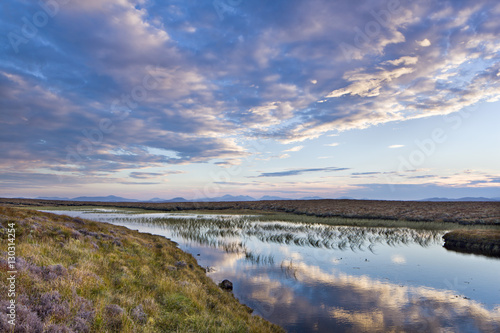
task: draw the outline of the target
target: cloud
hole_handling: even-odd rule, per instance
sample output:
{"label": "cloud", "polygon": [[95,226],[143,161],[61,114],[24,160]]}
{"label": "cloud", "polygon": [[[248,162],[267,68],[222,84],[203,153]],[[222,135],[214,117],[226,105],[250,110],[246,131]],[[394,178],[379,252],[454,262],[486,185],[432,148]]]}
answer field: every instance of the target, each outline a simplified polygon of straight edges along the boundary
{"label": "cloud", "polygon": [[222,181],[220,182],[214,182],[215,184],[227,186],[243,186],[254,185],[253,183],[237,182],[230,182]]}
{"label": "cloud", "polygon": [[340,143],[338,143],[334,142],[336,143],[325,144],[325,146],[334,147],[338,146]]}
{"label": "cloud", "polygon": [[268,172],[262,173],[258,176],[256,177],[276,177],[293,176],[300,175],[304,173],[319,172],[329,172],[340,171],[349,170],[349,168],[348,168],[347,168],[325,167],[327,168],[312,168],[296,169],[284,171],[274,172]]}
{"label": "cloud", "polygon": [[391,145],[387,148],[389,148],[393,149],[400,148],[404,147],[404,145],[401,145],[395,144],[397,145]]}
{"label": "cloud", "polygon": [[[161,1],[112,0],[71,2],[60,6],[60,11],[32,38],[18,45],[18,52],[8,43],[0,52],[0,107],[3,116],[0,125],[1,153],[0,170],[4,173],[20,173],[19,181],[28,184],[32,178],[45,185],[41,172],[45,172],[47,178],[64,176],[64,182],[83,177],[96,182],[103,173],[109,177],[123,171],[136,177],[148,177],[135,169],[202,163],[237,164],[252,153],[246,143],[257,138],[268,139],[282,143],[299,142],[356,128],[361,129],[393,121],[402,121],[452,113],[484,101],[500,99],[500,55],[498,5],[488,1],[434,2],[401,2],[397,10],[381,25],[373,15],[387,9],[387,1],[378,0],[359,5],[324,0],[265,3],[261,1],[248,2],[220,18],[212,3],[176,2],[166,5]],[[21,36],[22,17],[32,17],[40,8],[37,2],[9,2],[0,13],[0,32],[4,37],[14,32]],[[349,59],[342,49],[341,45],[351,45],[354,51]],[[378,24],[376,33],[366,34],[370,21]],[[170,151],[170,156],[157,151]]]}
{"label": "cloud", "polygon": [[431,43],[427,38],[425,39],[424,39],[420,41],[416,41],[417,44],[423,47],[427,47],[431,45]]}
{"label": "cloud", "polygon": [[185,172],[179,171],[168,171],[166,172],[131,172],[128,177],[139,179],[154,179],[161,178],[167,175],[177,174],[181,174]]}
{"label": "cloud", "polygon": [[[346,73],[343,78],[349,82],[353,82],[346,87],[339,89],[333,91],[326,96],[326,98],[337,98],[346,95],[350,95],[364,97],[375,97],[380,95],[380,92],[386,84],[404,75],[412,73],[414,69],[406,67],[399,67],[401,68],[389,69],[380,69],[373,73],[363,72],[363,70],[358,70]],[[398,60],[389,61],[386,63],[393,65],[405,64],[407,60],[396,59]]]}
{"label": "cloud", "polygon": [[360,172],[356,173],[352,173],[352,175],[375,175],[382,174],[382,172]]}

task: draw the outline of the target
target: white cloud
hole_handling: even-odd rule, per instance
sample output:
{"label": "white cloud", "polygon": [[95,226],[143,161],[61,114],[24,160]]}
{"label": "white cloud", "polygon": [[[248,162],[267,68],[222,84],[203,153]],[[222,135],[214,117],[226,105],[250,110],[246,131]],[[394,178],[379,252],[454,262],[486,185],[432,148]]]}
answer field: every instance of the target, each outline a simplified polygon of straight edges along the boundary
{"label": "white cloud", "polygon": [[339,145],[339,143],[338,143],[334,142],[336,143],[325,144],[325,146],[327,146],[334,147]]}
{"label": "white cloud", "polygon": [[296,146],[286,150],[283,151],[285,152],[296,152],[301,150],[305,147],[301,145],[297,146]]}
{"label": "white cloud", "polygon": [[405,146],[403,145],[392,145],[387,148],[389,148],[393,149],[397,148],[401,148]]}
{"label": "white cloud", "polygon": [[431,43],[427,38],[425,39],[420,41],[416,41],[417,44],[423,47],[427,47],[431,45]]}
{"label": "white cloud", "polygon": [[352,83],[346,87],[332,91],[326,98],[335,98],[347,95],[357,95],[361,97],[375,97],[380,95],[381,89],[383,89],[385,85],[398,78],[404,75],[414,72],[415,69],[407,67],[402,67],[391,70],[387,70],[380,68],[376,72],[372,73],[365,72],[365,69],[356,70],[345,74],[343,78]]}
{"label": "white cloud", "polygon": [[385,62],[381,63],[384,65],[387,64],[395,65],[393,66],[398,66],[402,64],[405,65],[415,65],[418,61],[418,57],[414,56],[404,56],[394,60],[389,60]]}

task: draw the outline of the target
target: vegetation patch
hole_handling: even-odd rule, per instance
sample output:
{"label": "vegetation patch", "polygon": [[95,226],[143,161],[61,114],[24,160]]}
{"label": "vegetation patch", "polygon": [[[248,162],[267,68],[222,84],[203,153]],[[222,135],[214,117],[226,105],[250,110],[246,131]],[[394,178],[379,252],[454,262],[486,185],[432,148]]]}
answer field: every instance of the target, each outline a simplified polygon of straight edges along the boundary
{"label": "vegetation patch", "polygon": [[455,230],[445,234],[443,238],[445,242],[445,248],[461,252],[482,254],[500,257],[500,230]]}
{"label": "vegetation patch", "polygon": [[[230,293],[220,289],[205,273],[192,256],[180,250],[175,243],[163,237],[140,233],[120,226],[28,210],[0,206],[0,234],[6,239],[8,226],[14,224],[16,233],[16,324],[14,331],[7,319],[8,292],[6,283],[0,284],[0,331],[4,332],[282,332],[281,328],[255,316]],[[5,248],[0,259],[0,279],[6,281],[9,270]]]}

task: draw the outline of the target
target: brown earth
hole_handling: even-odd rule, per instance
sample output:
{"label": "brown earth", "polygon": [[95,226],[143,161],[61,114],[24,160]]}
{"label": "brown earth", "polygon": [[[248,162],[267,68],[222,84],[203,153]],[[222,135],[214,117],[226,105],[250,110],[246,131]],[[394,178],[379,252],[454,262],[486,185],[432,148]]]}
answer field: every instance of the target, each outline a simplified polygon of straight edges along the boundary
{"label": "brown earth", "polygon": [[402,220],[424,222],[452,222],[467,225],[471,224],[500,225],[500,202],[434,202],[412,201],[386,201],[364,200],[335,200],[331,199],[317,200],[288,200],[266,201],[234,202],[192,202],[170,203],[145,203],[88,202],[27,199],[18,199],[0,198],[0,204],[20,206],[101,206],[150,209],[166,211],[205,210],[244,210],[289,213],[323,217],[363,218],[372,219]]}

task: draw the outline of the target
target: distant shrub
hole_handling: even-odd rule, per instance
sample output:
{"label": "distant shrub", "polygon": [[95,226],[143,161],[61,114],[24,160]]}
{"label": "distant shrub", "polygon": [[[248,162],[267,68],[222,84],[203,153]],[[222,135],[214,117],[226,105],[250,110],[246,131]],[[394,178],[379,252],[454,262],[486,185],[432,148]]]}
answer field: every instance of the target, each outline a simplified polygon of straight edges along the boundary
{"label": "distant shrub", "polygon": [[120,331],[122,327],[123,323],[122,319],[124,311],[119,305],[115,304],[110,304],[105,307],[106,321],[106,326],[110,329],[114,331]]}
{"label": "distant shrub", "polygon": [[145,312],[144,311],[142,304],[141,304],[137,306],[132,310],[131,315],[135,322],[144,323],[147,321],[147,316]]}
{"label": "distant shrub", "polygon": [[69,305],[67,301],[61,302],[61,296],[58,291],[51,291],[41,295],[37,303],[33,307],[33,308],[41,319],[44,320],[48,317],[54,316],[60,319],[63,319],[69,315]]}

